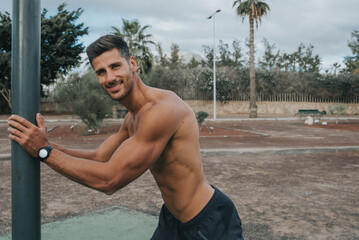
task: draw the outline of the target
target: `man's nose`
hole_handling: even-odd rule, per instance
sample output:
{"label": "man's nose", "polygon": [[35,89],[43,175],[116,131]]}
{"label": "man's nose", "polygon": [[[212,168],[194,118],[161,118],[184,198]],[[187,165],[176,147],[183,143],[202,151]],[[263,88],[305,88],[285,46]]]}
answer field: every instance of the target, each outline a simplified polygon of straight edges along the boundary
{"label": "man's nose", "polygon": [[115,80],[116,80],[116,74],[112,71],[107,71],[106,78],[106,82],[111,82]]}
{"label": "man's nose", "polygon": [[116,78],[116,77],[113,71],[109,71],[107,72],[107,76],[106,80],[107,82],[111,82],[115,80]]}

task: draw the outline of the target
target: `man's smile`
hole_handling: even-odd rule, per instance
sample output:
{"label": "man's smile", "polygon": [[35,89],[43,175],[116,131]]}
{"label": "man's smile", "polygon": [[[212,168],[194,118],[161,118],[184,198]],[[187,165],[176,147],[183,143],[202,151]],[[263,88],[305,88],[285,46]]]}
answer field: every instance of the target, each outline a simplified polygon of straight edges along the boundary
{"label": "man's smile", "polygon": [[123,83],[122,79],[121,81],[115,82],[117,83],[109,84],[106,86],[109,91],[113,93],[114,92],[116,92],[120,90]]}

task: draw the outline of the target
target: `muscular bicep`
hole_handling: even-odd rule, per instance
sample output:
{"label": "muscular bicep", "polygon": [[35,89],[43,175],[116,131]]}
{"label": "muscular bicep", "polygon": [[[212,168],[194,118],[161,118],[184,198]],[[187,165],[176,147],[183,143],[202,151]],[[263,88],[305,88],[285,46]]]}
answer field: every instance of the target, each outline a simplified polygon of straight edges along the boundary
{"label": "muscular bicep", "polygon": [[127,122],[128,120],[127,117],[121,127],[120,131],[115,134],[112,135],[101,144],[95,151],[95,157],[97,161],[103,162],[107,162],[124,141],[129,138],[129,135],[127,129]]}
{"label": "muscular bicep", "polygon": [[121,132],[120,132],[111,136],[102,143],[95,151],[95,157],[97,161],[103,162],[107,162],[111,158],[114,153],[119,147],[128,137],[126,134],[121,134]]}
{"label": "muscular bicep", "polygon": [[131,137],[124,142],[116,151],[111,158],[107,163],[107,168],[110,174],[108,175],[112,176],[112,187],[117,190],[123,187],[140,176],[150,168],[156,161],[159,157],[163,151],[165,144],[160,142],[161,141],[150,142],[139,139],[135,137]]}

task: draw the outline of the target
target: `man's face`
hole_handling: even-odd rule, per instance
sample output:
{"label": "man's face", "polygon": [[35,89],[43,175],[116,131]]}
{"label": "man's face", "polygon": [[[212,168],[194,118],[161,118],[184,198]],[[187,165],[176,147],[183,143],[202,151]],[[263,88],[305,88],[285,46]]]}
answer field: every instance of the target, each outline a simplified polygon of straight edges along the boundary
{"label": "man's face", "polygon": [[134,83],[134,74],[137,70],[137,66],[135,61],[133,57],[130,58],[129,61],[122,57],[118,49],[115,48],[104,53],[93,59],[92,64],[96,74],[99,83],[103,88],[108,95],[114,100],[120,101],[121,100],[128,95],[132,88]]}

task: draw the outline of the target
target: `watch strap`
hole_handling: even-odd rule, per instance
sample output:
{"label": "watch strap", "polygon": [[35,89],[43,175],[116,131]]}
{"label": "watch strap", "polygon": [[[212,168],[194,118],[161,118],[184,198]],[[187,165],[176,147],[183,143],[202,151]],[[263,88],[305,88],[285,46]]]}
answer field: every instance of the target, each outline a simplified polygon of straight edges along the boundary
{"label": "watch strap", "polygon": [[[53,148],[51,145],[46,145],[48,146],[39,149],[38,154],[38,159],[43,162],[49,157],[50,153]],[[40,157],[40,152],[41,150],[45,150],[47,151],[47,155],[44,157]]]}

